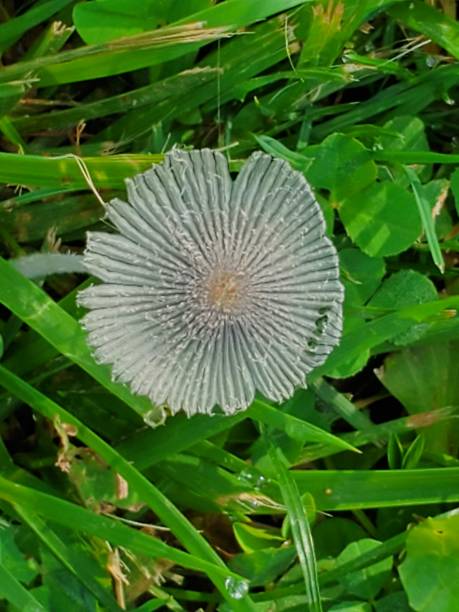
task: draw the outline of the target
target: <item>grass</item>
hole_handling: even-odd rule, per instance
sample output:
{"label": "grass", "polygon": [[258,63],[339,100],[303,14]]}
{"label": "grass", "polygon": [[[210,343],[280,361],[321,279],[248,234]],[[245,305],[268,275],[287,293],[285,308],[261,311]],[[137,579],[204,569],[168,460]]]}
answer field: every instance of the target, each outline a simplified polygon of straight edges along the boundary
{"label": "grass", "polygon": [[[310,0],[191,0],[179,3],[146,1],[134,9],[128,1],[51,1],[6,3],[0,12],[0,438],[0,609],[10,610],[241,610],[455,611],[459,573],[455,511],[459,501],[459,391],[456,362],[459,345],[458,200],[457,95],[459,80],[459,30],[452,1]],[[259,396],[246,411],[230,416],[169,417],[160,427],[161,411],[110,378],[110,369],[94,362],[78,320],[84,312],[75,304],[76,293],[92,280],[79,273],[54,274],[50,267],[38,281],[27,278],[10,261],[32,253],[83,252],[87,229],[103,228],[104,203],[124,193],[124,180],[160,162],[171,147],[222,149],[235,173],[252,150],[263,149],[305,174],[322,206],[329,234],[338,249],[346,294],[342,342],[291,399],[278,406]]]}

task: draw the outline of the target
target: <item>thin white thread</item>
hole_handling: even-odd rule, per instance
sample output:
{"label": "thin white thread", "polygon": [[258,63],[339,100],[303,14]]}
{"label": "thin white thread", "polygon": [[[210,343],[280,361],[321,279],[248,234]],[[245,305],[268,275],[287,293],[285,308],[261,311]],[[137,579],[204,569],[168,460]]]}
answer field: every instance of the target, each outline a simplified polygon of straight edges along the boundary
{"label": "thin white thread", "polygon": [[90,173],[84,160],[75,154],[70,153],[68,154],[52,158],[57,160],[62,159],[69,159],[71,158],[75,160],[89,188],[94,194],[101,205],[105,208],[107,207],[107,203],[103,199],[99,192],[97,190],[93,181]]}

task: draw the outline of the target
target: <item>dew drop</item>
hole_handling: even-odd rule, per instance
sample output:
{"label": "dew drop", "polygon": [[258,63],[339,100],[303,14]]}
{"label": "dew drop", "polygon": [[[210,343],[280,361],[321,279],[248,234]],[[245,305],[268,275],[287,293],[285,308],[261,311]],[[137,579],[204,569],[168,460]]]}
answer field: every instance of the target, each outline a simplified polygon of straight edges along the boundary
{"label": "dew drop", "polygon": [[260,508],[262,504],[261,503],[258,499],[254,498],[251,498],[247,500],[247,504],[249,505],[251,509],[255,511],[259,508]]}
{"label": "dew drop", "polygon": [[254,469],[246,468],[239,473],[238,478],[239,480],[244,482],[250,485],[256,489],[260,489],[268,483],[268,479],[256,470]]}
{"label": "dew drop", "polygon": [[260,474],[257,479],[254,486],[255,486],[255,489],[260,489],[266,485],[268,484],[268,480],[261,474]]}
{"label": "dew drop", "polygon": [[248,594],[249,588],[249,583],[247,580],[235,578],[236,577],[228,576],[225,581],[225,587],[230,597],[236,600],[239,600],[243,598]]}

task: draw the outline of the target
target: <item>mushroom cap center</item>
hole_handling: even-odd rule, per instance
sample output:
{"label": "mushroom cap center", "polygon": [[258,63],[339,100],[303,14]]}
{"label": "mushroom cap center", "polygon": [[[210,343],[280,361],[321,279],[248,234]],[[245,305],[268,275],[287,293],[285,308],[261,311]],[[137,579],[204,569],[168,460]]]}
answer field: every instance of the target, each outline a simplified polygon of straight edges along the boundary
{"label": "mushroom cap center", "polygon": [[241,303],[243,296],[243,284],[242,279],[237,273],[230,271],[219,271],[211,275],[207,282],[207,298],[209,305],[213,308],[222,312],[229,313],[237,311]]}

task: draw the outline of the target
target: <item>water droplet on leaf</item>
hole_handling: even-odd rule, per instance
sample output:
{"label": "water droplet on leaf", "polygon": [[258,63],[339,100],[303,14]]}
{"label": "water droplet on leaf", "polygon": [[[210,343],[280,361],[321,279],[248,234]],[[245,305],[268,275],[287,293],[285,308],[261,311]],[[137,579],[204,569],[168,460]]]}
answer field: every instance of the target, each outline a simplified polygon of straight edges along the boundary
{"label": "water droplet on leaf", "polygon": [[240,480],[252,486],[256,489],[258,489],[266,485],[268,481],[265,476],[264,476],[256,470],[248,468],[241,471],[238,476],[239,480]]}
{"label": "water droplet on leaf", "polygon": [[225,581],[225,587],[227,590],[230,597],[236,600],[239,600],[243,598],[248,594],[249,588],[249,583],[247,580],[235,578],[236,577],[229,576]]}

